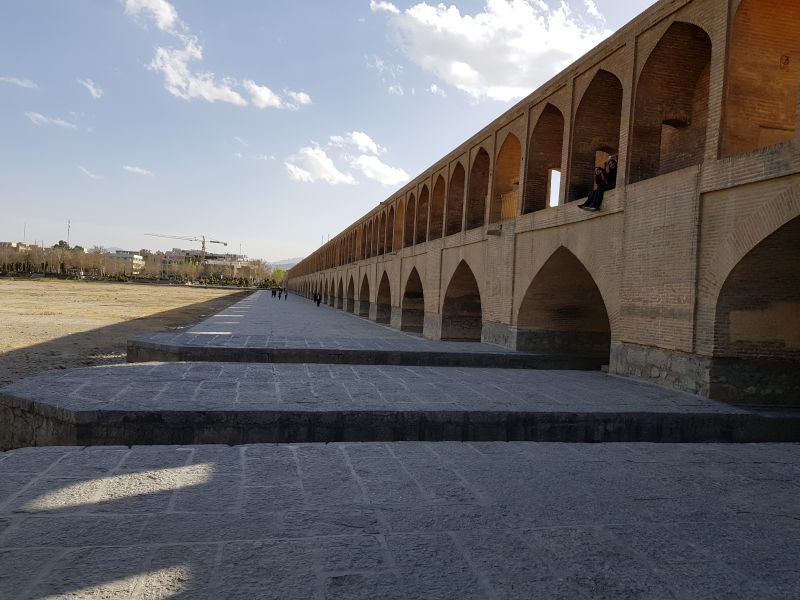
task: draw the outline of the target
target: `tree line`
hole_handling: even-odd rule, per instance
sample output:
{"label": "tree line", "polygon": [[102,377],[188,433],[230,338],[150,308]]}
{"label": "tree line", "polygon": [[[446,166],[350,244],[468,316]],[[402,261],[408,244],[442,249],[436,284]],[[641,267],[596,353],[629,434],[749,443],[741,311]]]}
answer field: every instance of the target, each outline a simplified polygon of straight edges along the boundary
{"label": "tree line", "polygon": [[282,285],[285,273],[284,269],[274,268],[264,260],[249,260],[242,269],[226,264],[216,265],[201,261],[199,257],[188,257],[182,262],[166,264],[164,253],[142,250],[139,254],[144,258],[144,265],[134,271],[132,262],[117,256],[101,246],[95,246],[87,251],[79,245],[71,247],[63,239],[52,247],[30,246],[19,248],[5,246],[0,248],[0,275],[13,276],[40,274],[45,276],[126,281],[132,279],[197,283],[204,284],[272,287]]}

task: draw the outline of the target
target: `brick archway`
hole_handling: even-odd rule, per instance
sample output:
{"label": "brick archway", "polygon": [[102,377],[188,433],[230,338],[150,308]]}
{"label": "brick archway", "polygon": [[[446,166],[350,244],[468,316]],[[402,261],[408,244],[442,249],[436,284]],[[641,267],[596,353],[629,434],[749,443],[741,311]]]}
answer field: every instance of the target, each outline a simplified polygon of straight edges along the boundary
{"label": "brick archway", "polygon": [[380,280],[380,283],[378,287],[376,299],[376,323],[389,324],[391,321],[391,290],[388,274],[384,271]]}
{"label": "brick archway", "polygon": [[360,287],[358,309],[357,314],[362,317],[369,318],[370,300],[370,287],[367,275],[365,274],[362,279],[362,282]]}
{"label": "brick archway", "polygon": [[461,261],[452,276],[446,290],[442,307],[442,339],[461,341],[480,341],[482,332],[482,304],[478,284],[472,271],[465,261]]}
{"label": "brick archway", "polygon": [[576,256],[562,245],[554,252],[537,273],[524,295],[517,317],[517,349],[544,352],[601,356],[607,360],[610,350],[610,324],[605,302],[592,276]]}
{"label": "brick archway", "polygon": [[421,279],[416,268],[414,267],[407,278],[401,303],[401,330],[419,333],[423,333],[424,317],[424,292]]}
{"label": "brick archway", "polygon": [[548,102],[541,114],[531,135],[528,151],[528,162],[526,174],[526,186],[523,213],[527,213],[547,208],[550,195],[550,186],[554,180],[552,175],[553,171],[562,172],[562,157],[564,130],[564,119],[560,110]]}
{"label": "brick archway", "polygon": [[709,35],[698,26],[682,22],[675,22],[669,27],[648,58],[637,83],[632,133],[632,146],[630,156],[630,184],[700,163],[704,156],[708,111],[709,85],[712,44]]}

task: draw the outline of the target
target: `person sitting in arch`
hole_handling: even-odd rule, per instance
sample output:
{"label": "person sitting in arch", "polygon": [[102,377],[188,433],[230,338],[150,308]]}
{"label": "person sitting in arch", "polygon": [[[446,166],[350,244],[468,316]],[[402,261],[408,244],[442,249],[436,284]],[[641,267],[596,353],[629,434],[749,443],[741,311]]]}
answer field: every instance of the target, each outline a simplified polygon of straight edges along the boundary
{"label": "person sitting in arch", "polygon": [[617,166],[617,161],[615,157],[611,157],[602,167],[599,166],[595,168],[595,178],[593,190],[589,194],[585,203],[578,207],[589,210],[599,210],[602,203],[604,192],[616,188]]}

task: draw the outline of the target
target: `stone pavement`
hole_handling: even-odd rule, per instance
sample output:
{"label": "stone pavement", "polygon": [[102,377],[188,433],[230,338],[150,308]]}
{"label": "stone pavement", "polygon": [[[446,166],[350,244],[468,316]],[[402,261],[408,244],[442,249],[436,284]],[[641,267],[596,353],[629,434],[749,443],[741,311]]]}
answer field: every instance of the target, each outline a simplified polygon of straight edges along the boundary
{"label": "stone pavement", "polygon": [[735,445],[479,443],[366,444],[68,448],[28,448],[0,454],[0,597],[11,600],[31,598],[354,599],[681,599],[694,600],[730,598],[780,600],[800,597],[800,503],[800,444]]}
{"label": "stone pavement", "polygon": [[157,444],[430,440],[487,441],[520,440],[582,442],[621,441],[684,442],[713,441],[800,441],[800,414],[789,417],[758,413],[645,383],[627,380],[596,372],[427,367],[383,367],[356,365],[200,363],[140,363],[51,372],[19,382],[0,391],[0,416],[8,425],[0,435],[0,449],[34,445]]}
{"label": "stone pavement", "polygon": [[600,356],[569,356],[515,351],[495,345],[475,342],[430,341],[416,334],[400,331],[325,305],[319,307],[305,298],[290,295],[289,300],[274,300],[268,292],[259,291],[184,332],[160,332],[134,338],[128,342],[128,362],[181,360],[190,361],[268,362],[422,365],[439,366],[487,366],[514,368],[599,369],[604,360]]}

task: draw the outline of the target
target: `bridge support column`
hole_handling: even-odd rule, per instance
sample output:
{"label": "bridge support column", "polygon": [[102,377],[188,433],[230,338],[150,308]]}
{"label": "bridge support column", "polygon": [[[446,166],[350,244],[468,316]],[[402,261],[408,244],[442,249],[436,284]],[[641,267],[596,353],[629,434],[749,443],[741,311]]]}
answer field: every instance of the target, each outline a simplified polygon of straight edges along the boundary
{"label": "bridge support column", "polygon": [[426,312],[424,316],[423,327],[423,337],[433,340],[441,340],[442,336],[442,315],[435,313],[428,313]]}
{"label": "bridge support column", "polygon": [[635,344],[620,342],[612,342],[611,347],[609,371],[614,374],[648,379],[654,382],[691,393],[709,396],[709,388],[712,359],[694,354]]}
{"label": "bridge support column", "polygon": [[369,305],[368,312],[368,316],[369,320],[374,321],[378,320],[377,319],[377,304],[370,302]]}
{"label": "bridge support column", "polygon": [[507,348],[516,349],[517,331],[517,327],[507,324],[501,323],[483,322],[482,329],[481,341],[485,343],[490,343],[499,345]]}
{"label": "bridge support column", "polygon": [[391,306],[391,311],[390,324],[391,328],[399,330],[401,329],[402,319],[402,308],[397,306]]}

